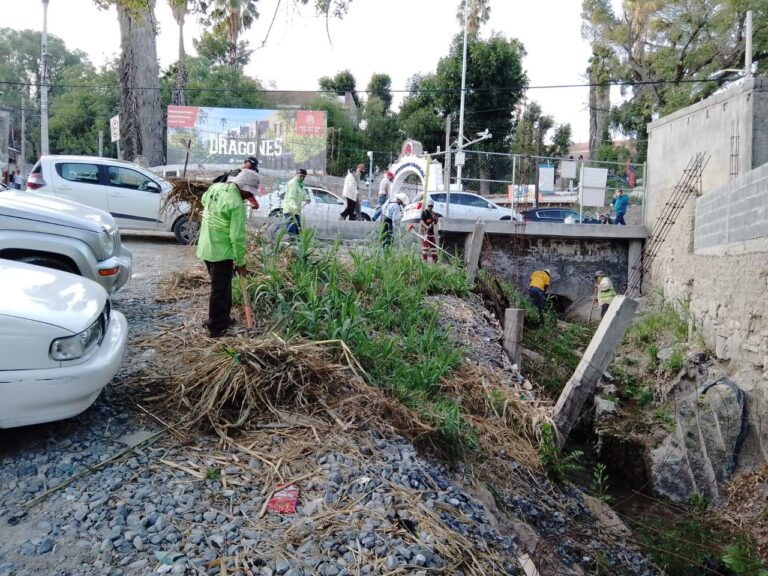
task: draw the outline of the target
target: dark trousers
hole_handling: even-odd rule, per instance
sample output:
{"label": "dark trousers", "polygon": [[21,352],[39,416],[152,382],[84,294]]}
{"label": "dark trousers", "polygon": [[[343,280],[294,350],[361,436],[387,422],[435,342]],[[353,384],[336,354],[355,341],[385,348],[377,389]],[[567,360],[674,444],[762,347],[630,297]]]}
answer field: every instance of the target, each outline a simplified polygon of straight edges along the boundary
{"label": "dark trousers", "polygon": [[285,214],[286,224],[286,232],[293,235],[298,235],[301,230],[301,219],[300,214]]}
{"label": "dark trousers", "polygon": [[626,223],[624,219],[624,215],[623,213],[621,214],[615,214],[614,220],[614,224],[619,225],[626,225]]}
{"label": "dark trousers", "polygon": [[601,318],[604,317],[604,316],[607,311],[609,307],[609,303],[603,303],[605,304],[601,304]]}
{"label": "dark trousers", "polygon": [[393,220],[386,217],[383,220],[382,238],[383,246],[386,247],[390,246],[392,241],[393,235]]}
{"label": "dark trousers", "polygon": [[529,294],[532,301],[539,313],[539,317],[543,322],[543,312],[547,302],[546,293],[538,287],[532,286],[529,289]]}
{"label": "dark trousers", "polygon": [[206,324],[212,336],[221,335],[230,324],[230,314],[232,306],[232,292],[231,285],[234,272],[234,264],[232,260],[213,262],[205,261],[211,282],[211,290],[209,298],[209,315]]}
{"label": "dark trousers", "polygon": [[357,216],[356,217],[357,209],[357,201],[345,197],[346,205],[345,210],[341,214],[342,219],[349,217],[350,220],[356,220]]}

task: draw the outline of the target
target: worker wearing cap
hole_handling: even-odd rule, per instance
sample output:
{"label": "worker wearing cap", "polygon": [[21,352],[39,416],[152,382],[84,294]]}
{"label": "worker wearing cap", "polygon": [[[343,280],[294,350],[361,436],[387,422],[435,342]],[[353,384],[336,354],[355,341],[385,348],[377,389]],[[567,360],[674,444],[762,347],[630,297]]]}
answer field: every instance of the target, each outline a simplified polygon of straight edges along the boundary
{"label": "worker wearing cap", "polygon": [[604,316],[611,302],[612,302],[616,295],[611,279],[602,271],[597,271],[595,274],[595,302],[599,303],[601,310],[601,318]]}
{"label": "worker wearing cap", "polygon": [[296,171],[296,176],[288,182],[283,202],[283,213],[286,220],[286,230],[289,234],[298,235],[301,229],[301,211],[304,205],[307,201],[307,195],[304,187],[304,183],[307,173],[305,169],[301,168]]}
{"label": "worker wearing cap", "polygon": [[387,171],[380,183],[377,204],[377,208],[373,218],[374,222],[379,218],[385,205],[389,200],[391,189],[391,183],[394,177],[393,173],[391,171]]}
{"label": "worker wearing cap", "polygon": [[543,323],[544,319],[543,313],[547,300],[547,295],[549,287],[551,283],[551,273],[548,268],[543,270],[537,270],[532,273],[530,277],[529,288],[529,296],[538,311],[540,323]]}
{"label": "worker wearing cap", "polygon": [[407,196],[402,193],[398,193],[395,198],[395,201],[387,204],[383,213],[383,220],[382,241],[385,248],[391,245],[394,229],[395,227],[399,227],[403,216],[403,208],[407,201]]}
{"label": "worker wearing cap", "polygon": [[231,284],[234,270],[243,275],[246,271],[246,211],[243,200],[255,203],[254,194],[258,192],[259,176],[252,170],[243,168],[237,176],[231,178],[226,182],[214,183],[202,196],[203,211],[197,250],[197,257],[205,262],[211,281],[208,318],[204,323],[211,337],[221,337],[234,322],[230,317],[232,303],[231,292]]}
{"label": "worker wearing cap", "polygon": [[434,211],[434,201],[429,198],[426,208],[421,212],[420,221],[420,231],[422,238],[422,259],[426,262],[437,262],[438,257],[437,244],[437,226],[439,217]]}

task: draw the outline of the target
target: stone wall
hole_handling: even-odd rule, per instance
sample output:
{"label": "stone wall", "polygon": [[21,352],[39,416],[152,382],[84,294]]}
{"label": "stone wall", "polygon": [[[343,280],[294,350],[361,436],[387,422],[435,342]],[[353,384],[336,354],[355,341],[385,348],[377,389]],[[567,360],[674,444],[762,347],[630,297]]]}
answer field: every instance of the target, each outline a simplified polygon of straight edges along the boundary
{"label": "stone wall", "polygon": [[[721,359],[750,363],[758,369],[768,368],[768,265],[765,251],[750,253],[737,253],[725,249],[735,237],[721,234],[715,213],[729,210],[728,193],[723,191],[737,175],[747,186],[732,188],[731,200],[742,196],[742,202],[751,203],[748,181],[754,178],[756,188],[765,187],[760,171],[749,173],[768,161],[768,82],[757,78],[654,122],[649,127],[648,172],[646,226],[651,230],[694,153],[706,152],[712,155],[702,175],[700,199],[690,196],[656,256],[644,285],[645,293],[660,288],[668,299],[687,303],[699,332]],[[734,230],[760,230],[762,225],[744,210]],[[699,251],[694,250],[695,229],[698,224]],[[704,221],[696,222],[697,204]]]}

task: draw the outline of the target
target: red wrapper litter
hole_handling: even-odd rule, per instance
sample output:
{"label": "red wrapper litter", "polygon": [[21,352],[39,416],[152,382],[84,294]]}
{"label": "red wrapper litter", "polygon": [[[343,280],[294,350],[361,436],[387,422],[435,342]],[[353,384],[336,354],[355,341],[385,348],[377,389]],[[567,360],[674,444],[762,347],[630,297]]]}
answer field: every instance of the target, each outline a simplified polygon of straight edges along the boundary
{"label": "red wrapper litter", "polygon": [[298,485],[294,484],[285,486],[281,485],[277,485],[277,489],[268,502],[268,510],[273,513],[282,514],[291,514],[295,513],[300,490]]}

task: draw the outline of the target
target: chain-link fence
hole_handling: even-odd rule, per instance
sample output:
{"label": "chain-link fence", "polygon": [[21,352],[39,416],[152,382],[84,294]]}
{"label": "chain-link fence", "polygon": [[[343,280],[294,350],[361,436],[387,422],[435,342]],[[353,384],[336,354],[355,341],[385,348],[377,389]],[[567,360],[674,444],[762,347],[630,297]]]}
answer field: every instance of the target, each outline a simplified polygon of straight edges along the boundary
{"label": "chain-link fence", "polygon": [[[644,200],[645,165],[627,162],[611,162],[497,153],[465,150],[465,163],[462,170],[462,186],[467,190],[492,199],[498,203],[524,207],[539,205],[576,206],[580,203],[579,186],[582,175],[590,176],[581,169],[600,168],[607,170],[606,190],[603,206],[607,207],[615,190],[622,189],[629,196],[630,211],[640,217]],[[455,183],[457,179],[456,166],[451,167],[451,182]],[[586,211],[607,212],[606,208],[592,207]]]}

